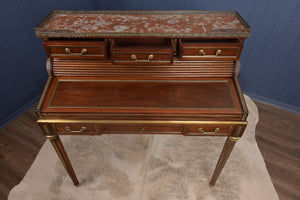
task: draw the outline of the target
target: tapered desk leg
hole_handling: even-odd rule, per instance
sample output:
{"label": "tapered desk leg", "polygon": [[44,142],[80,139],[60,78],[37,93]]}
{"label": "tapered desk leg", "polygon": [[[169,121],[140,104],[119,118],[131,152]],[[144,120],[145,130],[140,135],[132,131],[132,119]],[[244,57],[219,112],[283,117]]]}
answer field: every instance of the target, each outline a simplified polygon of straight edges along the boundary
{"label": "tapered desk leg", "polygon": [[79,184],[79,182],[73,169],[69,159],[66,153],[62,143],[58,135],[46,135],[46,136],[51,142],[59,157],[69,175],[72,180],[75,186]]}
{"label": "tapered desk leg", "polygon": [[214,186],[223,168],[227,161],[236,142],[240,137],[230,137],[232,136],[228,137],[225,143],[222,151],[218,161],[214,172],[209,184],[212,186]]}

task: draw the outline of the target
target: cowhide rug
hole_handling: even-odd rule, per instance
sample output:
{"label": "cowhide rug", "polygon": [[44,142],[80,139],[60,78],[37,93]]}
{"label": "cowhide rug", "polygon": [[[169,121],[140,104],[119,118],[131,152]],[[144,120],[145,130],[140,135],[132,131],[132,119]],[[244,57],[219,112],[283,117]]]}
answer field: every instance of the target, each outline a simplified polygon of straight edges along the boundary
{"label": "cowhide rug", "polygon": [[255,140],[255,128],[258,121],[258,114],[257,107],[249,97],[245,96],[249,110],[248,125],[243,137],[237,143],[215,186],[209,187],[209,182],[224,143],[225,137],[189,137],[169,135],[113,135],[91,136],[65,136],[61,137],[80,183],[78,187],[74,186],[49,141],[44,144],[31,167],[22,181],[10,191],[8,200],[239,200],[276,200],[278,197],[274,188]]}

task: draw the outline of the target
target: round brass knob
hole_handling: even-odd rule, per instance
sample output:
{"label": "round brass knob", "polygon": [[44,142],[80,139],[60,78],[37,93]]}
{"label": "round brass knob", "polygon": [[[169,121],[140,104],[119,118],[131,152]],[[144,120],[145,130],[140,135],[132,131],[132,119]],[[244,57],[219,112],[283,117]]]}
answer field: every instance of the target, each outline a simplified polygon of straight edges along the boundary
{"label": "round brass knob", "polygon": [[199,133],[200,132],[204,132],[204,130],[201,126],[200,128],[198,128]]}
{"label": "round brass knob", "polygon": [[85,48],[81,50],[81,54],[86,54],[87,52],[87,48],[86,50]]}
{"label": "round brass knob", "polygon": [[220,128],[216,128],[214,132],[216,132],[214,133],[220,132]]}
{"label": "round brass knob", "polygon": [[148,60],[152,60],[154,57],[155,56],[151,54],[148,56]]}

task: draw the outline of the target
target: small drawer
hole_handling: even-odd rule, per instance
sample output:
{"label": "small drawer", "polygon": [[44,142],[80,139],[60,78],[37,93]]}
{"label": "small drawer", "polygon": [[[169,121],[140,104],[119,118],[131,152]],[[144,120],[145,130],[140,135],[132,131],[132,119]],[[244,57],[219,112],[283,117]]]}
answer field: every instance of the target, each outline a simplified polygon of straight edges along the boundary
{"label": "small drawer", "polygon": [[113,124],[109,125],[103,125],[102,128],[102,132],[105,134],[136,134],[140,133],[143,127],[142,125],[120,125]]}
{"label": "small drawer", "polygon": [[233,128],[233,125],[188,125],[184,127],[184,132],[183,134],[187,136],[203,136],[207,135],[216,136],[228,136],[231,132]]}
{"label": "small drawer", "polygon": [[76,41],[54,40],[47,40],[49,41],[44,41],[44,46],[48,55],[48,57],[53,58],[62,58],[83,59],[103,59],[107,58],[107,51],[106,44],[107,44],[106,40],[101,41]]}
{"label": "small drawer", "polygon": [[240,56],[243,45],[242,43],[234,42],[203,42],[187,41],[181,40],[179,41],[180,51],[179,56],[181,60],[238,60]]}
{"label": "small drawer", "polygon": [[98,130],[96,125],[94,124],[52,124],[51,127],[55,133],[60,134],[86,134],[88,135],[101,134]]}
{"label": "small drawer", "polygon": [[167,125],[118,125],[113,124],[111,125],[104,125],[102,126],[102,130],[104,134],[182,134],[182,126],[178,125],[171,125],[173,126]]}
{"label": "small drawer", "polygon": [[113,39],[111,46],[111,55],[112,63],[115,64],[143,65],[168,65],[173,63],[173,56],[172,39],[152,39],[154,40],[148,39]]}
{"label": "small drawer", "polygon": [[179,125],[171,125],[173,126],[165,125],[147,125],[143,127],[142,133],[145,134],[182,134],[182,132],[183,126]]}

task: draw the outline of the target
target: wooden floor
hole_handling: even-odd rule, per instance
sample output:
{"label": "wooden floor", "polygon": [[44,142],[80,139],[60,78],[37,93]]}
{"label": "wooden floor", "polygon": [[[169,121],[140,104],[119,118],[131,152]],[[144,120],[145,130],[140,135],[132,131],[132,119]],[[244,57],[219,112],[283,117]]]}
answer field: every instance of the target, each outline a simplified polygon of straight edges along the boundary
{"label": "wooden floor", "polygon": [[[264,104],[256,102],[258,106],[260,115],[260,120],[257,126],[256,136],[259,147],[266,162],[267,167],[278,194],[281,200],[293,200],[300,199],[300,115],[296,114]],[[0,131],[0,200],[6,200],[9,190],[19,183],[22,179],[34,160],[39,150],[45,141],[45,139],[41,134],[39,127],[35,123],[36,117],[34,113],[34,108],[26,113]]]}
{"label": "wooden floor", "polygon": [[281,200],[300,200],[300,115],[280,109],[264,104],[256,102],[259,109],[259,117],[260,119],[256,131],[256,140],[266,163],[267,168],[271,177],[272,181]]}

